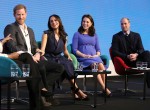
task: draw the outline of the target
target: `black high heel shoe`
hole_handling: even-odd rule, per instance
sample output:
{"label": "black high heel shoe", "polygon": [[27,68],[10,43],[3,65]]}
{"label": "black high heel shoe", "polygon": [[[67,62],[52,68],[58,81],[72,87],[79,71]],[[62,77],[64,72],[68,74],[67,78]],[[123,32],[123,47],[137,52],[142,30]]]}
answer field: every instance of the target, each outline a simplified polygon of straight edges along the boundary
{"label": "black high heel shoe", "polygon": [[46,97],[54,96],[52,95],[54,94],[48,91],[41,90],[41,96]]}
{"label": "black high heel shoe", "polygon": [[104,98],[106,94],[107,99],[108,98],[112,97],[112,93],[107,94],[104,90],[103,90],[101,94]]}
{"label": "black high heel shoe", "polygon": [[77,100],[81,100],[88,101],[90,99],[86,96],[87,97],[84,97],[79,94],[79,90],[81,90],[79,88],[75,88],[71,87],[71,89],[74,93],[78,95],[78,98],[74,98]]}
{"label": "black high heel shoe", "polygon": [[[79,96],[73,91],[75,91],[73,87],[71,87],[71,90],[73,94],[71,95],[73,95],[75,99],[76,100],[80,100]],[[74,96],[74,95],[75,95],[76,96]]]}

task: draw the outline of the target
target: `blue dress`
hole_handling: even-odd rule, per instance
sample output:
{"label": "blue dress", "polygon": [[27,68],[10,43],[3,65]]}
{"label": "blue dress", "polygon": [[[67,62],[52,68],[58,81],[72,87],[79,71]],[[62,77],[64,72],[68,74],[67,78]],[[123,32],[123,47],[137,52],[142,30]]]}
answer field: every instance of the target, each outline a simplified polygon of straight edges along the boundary
{"label": "blue dress", "polygon": [[44,34],[47,34],[48,37],[46,46],[45,51],[45,55],[44,55],[48,60],[52,60],[58,63],[63,65],[65,69],[65,73],[66,73],[65,75],[67,79],[73,79],[74,77],[74,67],[72,61],[68,60],[67,58],[62,55],[62,52],[63,54],[65,44],[63,40],[60,38],[58,42],[56,41],[54,33],[47,30],[48,31],[44,31]]}
{"label": "blue dress", "polygon": [[76,32],[73,37],[72,46],[72,48],[73,52],[76,56],[78,61],[83,63],[83,66],[84,68],[89,66],[94,63],[103,63],[103,62],[100,57],[90,58],[86,58],[80,57],[76,55],[76,52],[78,50],[83,53],[85,54],[92,55],[96,55],[96,52],[100,52],[100,49],[98,41],[98,36],[95,34],[94,36],[90,36],[87,34],[81,34],[78,32]]}

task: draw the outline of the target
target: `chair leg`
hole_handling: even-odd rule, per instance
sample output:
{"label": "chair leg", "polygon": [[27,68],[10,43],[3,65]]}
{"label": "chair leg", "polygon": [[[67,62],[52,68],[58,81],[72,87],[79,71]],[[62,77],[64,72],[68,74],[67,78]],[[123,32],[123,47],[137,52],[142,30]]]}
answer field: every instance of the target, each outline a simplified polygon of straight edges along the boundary
{"label": "chair leg", "polygon": [[127,84],[128,78],[127,77],[129,76],[125,75],[125,89],[124,94],[126,97],[127,88]]}
{"label": "chair leg", "polygon": [[26,103],[24,104],[29,104],[29,101],[21,99],[20,97],[19,99],[19,88],[18,90],[19,86],[19,81],[16,81],[15,84],[15,86],[16,98],[14,98],[14,101],[17,103],[24,103],[22,104]]}
{"label": "chair leg", "polygon": [[19,89],[18,91],[19,86],[19,82],[17,81],[16,80],[15,86],[16,98],[17,100],[19,97],[19,91],[18,93]]}
{"label": "chair leg", "polygon": [[127,93],[135,94],[136,92],[136,91],[128,89],[128,75],[126,73],[125,78],[125,85],[124,94],[126,97]]}
{"label": "chair leg", "polygon": [[92,95],[94,94],[94,91],[87,91],[86,86],[86,77],[87,79],[86,75],[84,75],[83,82],[83,88],[84,92],[85,92]]}
{"label": "chair leg", "polygon": [[83,90],[86,91],[86,75],[84,75],[83,82]]}
{"label": "chair leg", "polygon": [[[11,98],[4,98],[0,100],[2,104],[4,104],[8,103],[9,100],[9,103],[15,103],[13,102],[18,103],[24,104],[28,104],[30,103],[26,100],[20,99],[19,96],[19,89],[18,91],[19,85],[19,81],[15,81],[15,89],[16,97],[14,97],[8,96]],[[10,108],[10,110],[12,109],[14,108]],[[9,89],[9,91],[10,91],[10,90]]]}
{"label": "chair leg", "polygon": [[122,95],[123,94],[125,96],[127,96],[127,94],[135,94],[136,92],[136,91],[128,89],[128,75],[126,75],[128,74],[124,75],[124,79],[123,84],[124,82],[124,88],[120,88],[112,92],[115,93],[120,93],[120,91]]}
{"label": "chair leg", "polygon": [[[87,89],[86,85],[87,79],[86,75],[84,75],[83,82],[83,91],[88,94],[93,95],[94,95],[94,92],[96,91],[87,91]],[[97,91],[99,95],[100,93],[101,95],[101,92]]]}

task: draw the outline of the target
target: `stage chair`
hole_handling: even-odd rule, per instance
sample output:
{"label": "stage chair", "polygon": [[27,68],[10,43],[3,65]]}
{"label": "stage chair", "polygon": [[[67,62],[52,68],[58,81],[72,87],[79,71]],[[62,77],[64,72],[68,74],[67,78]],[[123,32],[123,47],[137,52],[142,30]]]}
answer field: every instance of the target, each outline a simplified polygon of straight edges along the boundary
{"label": "stage chair", "polygon": [[[69,53],[71,58],[72,58],[73,61],[72,61],[75,68],[77,68],[77,65],[78,63],[76,58],[73,54]],[[54,90],[56,87],[60,89],[61,91],[63,87],[62,86],[61,82],[58,81],[60,80],[56,81],[56,82],[53,87]],[[41,41],[37,41],[37,44],[40,49],[41,47]],[[42,59],[45,59],[43,56]]]}
{"label": "stage chair", "polygon": [[124,93],[125,97],[127,93],[134,93],[135,95],[135,91],[128,89],[128,79],[129,75],[138,74],[142,74],[139,72],[134,73],[136,72],[130,72],[124,71],[128,68],[132,68],[128,66],[122,59],[123,58],[117,57],[113,57],[112,52],[111,46],[109,50],[110,56],[111,58],[115,69],[116,73],[121,76],[124,76],[124,89],[119,90]]}
{"label": "stage chair", "polygon": [[[12,60],[8,58],[0,56],[0,77],[11,77],[11,72],[10,68],[11,64],[16,65],[17,68],[18,66],[18,76],[22,77],[20,76],[22,76],[22,71],[21,70],[16,63]],[[11,100],[11,102],[24,103],[29,103],[29,102],[20,98],[19,97],[19,81],[13,81],[11,82],[14,83],[15,82],[15,89],[16,97],[12,97]],[[1,86],[2,85],[8,84],[8,81],[4,80],[2,80],[1,82]],[[1,103],[6,102],[7,102],[7,99],[3,99],[2,98]]]}
{"label": "stage chair", "polygon": [[[107,69],[109,66],[109,59],[106,55],[102,55],[100,56],[104,63],[105,68]],[[92,92],[86,90],[86,75],[85,73],[83,80],[83,89],[85,92],[92,93],[94,91],[90,91]],[[73,54],[72,49],[72,44],[69,44],[67,47],[69,53],[72,54]],[[75,64],[75,68],[76,70],[78,63],[79,63],[78,60],[76,64],[77,64],[76,66]],[[76,58],[76,57],[75,56],[75,58]]]}

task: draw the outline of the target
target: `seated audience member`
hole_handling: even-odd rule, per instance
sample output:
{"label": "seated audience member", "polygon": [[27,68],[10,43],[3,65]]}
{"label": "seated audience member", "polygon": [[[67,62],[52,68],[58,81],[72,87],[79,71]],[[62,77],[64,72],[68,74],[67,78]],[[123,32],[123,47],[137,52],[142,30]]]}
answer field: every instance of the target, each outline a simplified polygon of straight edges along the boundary
{"label": "seated audience member", "polygon": [[10,54],[6,54],[2,53],[3,51],[3,44],[4,44],[8,41],[12,39],[10,36],[11,36],[10,33],[9,35],[0,41],[0,56],[7,57],[11,59],[17,59],[19,56],[20,55],[16,52]]}
{"label": "seated audience member", "polygon": [[[91,15],[87,14],[82,16],[81,25],[78,30],[79,31],[75,33],[73,37],[72,44],[72,48],[73,52],[76,56],[78,61],[83,64],[83,67],[91,69],[97,62],[98,64],[98,71],[105,70],[105,68],[102,59],[100,57],[100,48],[98,40],[98,37],[96,33],[95,34],[94,21]],[[107,87],[106,89],[106,93],[105,92],[105,74],[99,74],[97,77],[98,80],[102,88],[103,94],[104,96],[105,94],[108,96],[106,97],[110,97],[112,95],[110,90]]]}
{"label": "seated audience member", "polygon": [[[36,63],[33,60],[33,59],[29,53],[20,53],[20,51],[18,52],[14,52],[10,54],[1,53],[3,52],[3,44],[10,40],[12,40],[11,36],[10,38],[10,33],[8,36],[3,39],[0,43],[0,56],[7,57],[14,60],[18,65],[21,69],[22,68],[22,64],[30,64],[30,76],[34,76],[32,75],[36,73],[40,78],[42,75],[42,80],[43,82],[39,82],[39,81],[35,83],[31,83],[34,84],[35,88],[34,88],[32,89],[37,89],[36,92],[38,92],[38,88],[36,88],[36,87],[40,86],[41,94],[41,99],[43,103],[43,106],[46,107],[51,106],[51,103],[48,103],[45,98],[45,97],[49,97],[53,94],[46,89],[47,87],[47,83],[44,83],[46,82],[45,79],[46,81],[46,76],[43,75],[47,73],[44,73],[42,70],[42,74],[40,77],[40,72],[38,67]],[[29,88],[29,91],[33,91],[33,90]],[[42,65],[39,66],[42,67]],[[30,83],[27,84],[30,85]],[[38,77],[37,75],[36,77]],[[36,101],[38,101],[37,99]],[[38,84],[40,85],[37,85]]]}
{"label": "seated audience member", "polygon": [[[70,56],[67,49],[67,35],[65,31],[60,17],[59,16],[54,14],[55,15],[51,15],[48,20],[48,27],[49,29],[45,31],[44,32],[42,39],[42,43],[41,50],[44,51],[45,55],[44,56],[50,61],[52,60],[64,66],[65,69],[66,77],[69,81],[72,87],[71,88],[74,93],[75,91],[76,97],[77,98],[81,98],[79,99],[85,100],[87,99],[87,95],[82,92],[78,87],[76,83],[75,85],[75,89],[73,86],[74,86],[74,77],[77,77],[75,76],[74,75],[74,68],[71,57]],[[64,56],[61,55],[62,51],[64,54]]]}
{"label": "seated audience member", "polygon": [[[130,29],[130,20],[127,18],[122,18],[120,22],[121,28],[123,30],[113,35],[112,42],[112,53],[113,57],[117,56],[121,57],[128,66],[132,67],[136,67],[136,62],[139,61],[148,62],[148,67],[150,67],[150,53],[149,51],[145,51],[143,46],[140,34],[132,31]],[[150,89],[150,73],[147,73],[147,85]]]}
{"label": "seated audience member", "polygon": [[[39,49],[35,40],[35,38],[33,30],[25,24],[25,22],[27,15],[27,11],[26,6],[22,5],[23,4],[19,4],[15,6],[13,12],[14,12],[15,22],[6,26],[4,30],[4,36],[6,36],[11,33],[11,37],[14,39],[9,41],[6,44],[7,50],[8,48],[8,53],[11,53],[20,51],[24,53],[25,52],[30,53],[28,54],[32,55],[32,60],[34,60],[34,63],[37,65],[40,72],[40,74],[42,77],[42,81],[46,87],[45,88],[49,91],[47,92],[53,93],[52,88],[53,88],[53,85],[55,82],[61,75],[64,70],[63,66],[51,61],[40,60],[40,56],[41,50]],[[31,105],[29,106],[33,109],[38,109],[37,106],[38,103],[36,102],[38,98],[37,95],[38,91],[36,86],[37,82],[33,81],[31,82],[34,84],[28,84],[30,101]],[[53,94],[50,97],[46,98],[50,105],[58,105],[59,103],[58,101],[54,100],[53,95]],[[30,76],[35,77],[40,75],[36,72],[32,74],[30,74]],[[26,61],[22,56],[22,59],[17,59],[20,61],[26,62]],[[44,92],[44,94],[48,94],[44,91],[41,91],[41,96]],[[43,103],[45,103],[44,101]]]}

